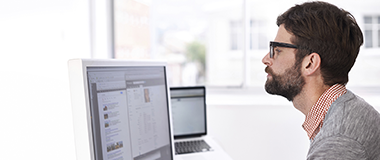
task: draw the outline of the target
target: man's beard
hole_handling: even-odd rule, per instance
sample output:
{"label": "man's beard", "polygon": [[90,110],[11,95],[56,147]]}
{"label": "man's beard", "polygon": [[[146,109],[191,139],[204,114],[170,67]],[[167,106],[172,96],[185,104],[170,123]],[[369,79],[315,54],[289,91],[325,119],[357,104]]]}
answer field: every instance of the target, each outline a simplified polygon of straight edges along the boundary
{"label": "man's beard", "polygon": [[301,74],[301,65],[299,62],[298,64],[294,64],[292,68],[286,69],[284,74],[280,75],[275,75],[272,70],[271,68],[266,67],[265,70],[268,73],[272,76],[271,80],[267,79],[265,86],[265,89],[269,94],[278,95],[282,96],[286,98],[290,101],[293,101],[294,97],[300,94],[300,93],[302,89],[305,84],[305,81]]}

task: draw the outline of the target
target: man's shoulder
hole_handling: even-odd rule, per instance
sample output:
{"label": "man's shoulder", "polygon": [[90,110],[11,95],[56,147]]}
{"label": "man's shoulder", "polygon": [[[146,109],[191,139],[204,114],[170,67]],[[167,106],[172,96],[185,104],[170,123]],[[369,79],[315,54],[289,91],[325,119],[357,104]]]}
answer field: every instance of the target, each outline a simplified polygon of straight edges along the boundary
{"label": "man's shoulder", "polygon": [[[337,123],[336,126],[347,125],[355,125],[353,126],[346,126],[349,127],[375,127],[373,126],[357,126],[357,124],[369,123],[373,124],[374,123],[380,123],[380,115],[378,111],[372,106],[363,99],[355,94],[348,90],[347,93],[338,98],[335,102],[333,102],[328,111],[326,115],[324,120],[324,124],[333,123]],[[376,126],[379,127],[380,129],[380,126]]]}
{"label": "man's shoulder", "polygon": [[310,149],[313,150],[316,148],[323,146],[327,144],[334,143],[339,144],[339,146],[357,146],[356,149],[365,151],[369,157],[375,156],[376,157],[380,157],[380,154],[376,152],[380,149],[380,114],[369,104],[361,98],[349,91],[347,93],[338,98],[330,107],[325,117],[321,130],[315,138]]}

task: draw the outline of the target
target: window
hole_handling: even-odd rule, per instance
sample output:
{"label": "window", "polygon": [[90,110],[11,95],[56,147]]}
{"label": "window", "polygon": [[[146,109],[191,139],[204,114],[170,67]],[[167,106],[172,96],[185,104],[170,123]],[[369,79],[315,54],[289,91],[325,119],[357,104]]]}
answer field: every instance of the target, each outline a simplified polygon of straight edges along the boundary
{"label": "window", "polygon": [[[233,9],[233,12],[240,13],[239,8],[241,4],[234,1],[228,1],[222,2],[215,0],[211,0],[195,2],[190,0],[173,1],[171,0],[157,0],[153,1],[145,0],[114,0],[113,9],[114,7],[114,26],[115,52],[113,57],[119,59],[165,59],[168,63],[168,75],[169,84],[173,86],[180,85],[194,85],[212,83],[211,79],[218,79],[221,77],[212,77],[209,71],[218,66],[207,60],[217,58],[218,54],[223,54],[217,49],[213,49],[213,47],[224,47],[223,43],[228,39],[228,25],[224,25],[230,18],[219,15],[227,13],[224,11],[220,12],[220,9],[226,10]],[[235,44],[240,45],[242,33],[236,33],[235,40],[240,41]],[[237,79],[232,81],[242,81],[240,72],[238,76],[234,75]],[[216,36],[220,41],[213,43]],[[236,32],[241,32],[241,28],[236,28]],[[228,74],[227,72],[219,71],[220,74]],[[236,14],[238,19],[242,16],[240,14]],[[229,51],[226,47],[222,52]],[[222,85],[231,83],[229,80]],[[211,52],[219,52],[216,54],[211,54]],[[237,49],[242,46],[235,46]],[[238,23],[235,27],[239,27]],[[244,70],[240,67],[239,70]],[[217,6],[222,8],[215,8]],[[218,34],[217,36],[211,34]]]}
{"label": "window", "polygon": [[365,48],[380,48],[380,16],[364,16],[364,35],[365,39],[364,44],[365,42]]}
{"label": "window", "polygon": [[[166,0],[114,0],[114,29],[115,49],[114,58],[128,59],[132,58],[151,59],[165,59],[168,63],[168,68],[169,84],[174,86],[179,85],[205,85],[228,86],[239,86],[243,83],[245,75],[243,66],[244,58],[242,53],[243,37],[242,14],[241,9],[243,6],[242,1],[236,1],[228,0],[224,1],[212,0],[200,1],[182,0],[178,1]],[[274,19],[276,18],[261,17],[257,18],[254,13],[250,13],[250,26],[248,30],[249,38],[249,47],[251,50],[266,50],[268,43],[267,19]],[[254,62],[255,65],[262,68],[259,72],[263,72],[264,65],[260,63]]]}
{"label": "window", "polygon": [[[266,29],[266,25],[265,21],[251,19],[250,22],[249,34],[249,38],[250,42],[249,43],[249,47],[251,50],[266,49],[267,49],[268,42],[268,38]],[[231,20],[230,25],[230,35],[231,33],[230,42],[230,49],[233,50],[242,50],[243,44],[243,30],[242,21],[240,20]]]}
{"label": "window", "polygon": [[[274,39],[277,32],[278,27],[275,23],[278,15],[284,12],[293,4],[299,3],[294,1],[282,5],[282,1],[276,1],[280,4],[274,6],[270,3],[251,1],[248,12],[243,12],[244,0],[206,0],[200,1],[182,0],[114,0],[113,8],[114,20],[114,58],[140,59],[162,59],[168,61],[168,81],[171,86],[190,85],[197,85],[238,87],[243,86],[262,87],[266,79],[265,66],[261,61],[268,51],[268,41]],[[377,11],[377,7],[369,2],[363,3],[364,8],[349,8],[355,3],[345,2],[337,5],[348,9],[357,19],[359,15],[364,15],[362,21],[359,21],[365,38],[361,55],[372,56],[380,49],[380,16]],[[243,30],[242,21],[244,13],[247,13],[250,21],[247,33],[249,44],[248,52],[243,52]],[[359,71],[350,73],[350,84],[364,85]],[[367,64],[361,66],[359,59],[353,70],[367,69]],[[376,59],[376,57],[359,57],[361,58]],[[365,85],[371,85],[376,83],[365,83]]]}
{"label": "window", "polygon": [[151,37],[150,24],[152,23],[150,17],[151,8],[148,4],[132,0],[115,0],[114,5],[115,14],[114,21],[116,22],[114,28],[116,34],[114,34],[115,44],[115,53],[114,57],[117,59],[140,58],[150,58],[149,52],[151,48]]}
{"label": "window", "polygon": [[230,28],[231,38],[230,36],[231,43],[231,47],[230,45],[231,50],[241,50],[242,48],[242,35],[243,37],[242,29],[242,25],[241,21],[231,21],[230,24]]}

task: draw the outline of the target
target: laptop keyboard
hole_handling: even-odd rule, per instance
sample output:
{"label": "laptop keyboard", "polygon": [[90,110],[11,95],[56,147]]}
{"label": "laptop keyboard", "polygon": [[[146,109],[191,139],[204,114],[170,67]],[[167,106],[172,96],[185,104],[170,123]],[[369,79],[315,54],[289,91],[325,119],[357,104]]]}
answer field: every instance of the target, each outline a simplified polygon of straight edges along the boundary
{"label": "laptop keyboard", "polygon": [[183,154],[190,153],[201,152],[212,151],[212,148],[203,140],[195,140],[193,141],[189,141],[175,142],[175,147],[176,153],[174,154]]}

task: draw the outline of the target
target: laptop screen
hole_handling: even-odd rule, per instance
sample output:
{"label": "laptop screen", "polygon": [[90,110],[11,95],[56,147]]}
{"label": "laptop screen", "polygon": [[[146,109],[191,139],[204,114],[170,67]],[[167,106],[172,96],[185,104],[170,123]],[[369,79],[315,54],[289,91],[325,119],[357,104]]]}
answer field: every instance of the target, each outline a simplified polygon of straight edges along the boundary
{"label": "laptop screen", "polygon": [[120,67],[87,67],[88,88],[91,113],[92,133],[95,159],[112,160],[117,160],[121,159],[125,160],[154,159],[172,159],[171,150],[171,140],[170,136],[167,86],[165,68],[164,66],[124,66]]}
{"label": "laptop screen", "polygon": [[204,135],[207,133],[206,124],[206,112],[205,93],[205,89],[204,85],[199,87],[174,87],[170,88],[171,102],[172,115],[173,127],[173,133],[175,138],[187,137]]}

